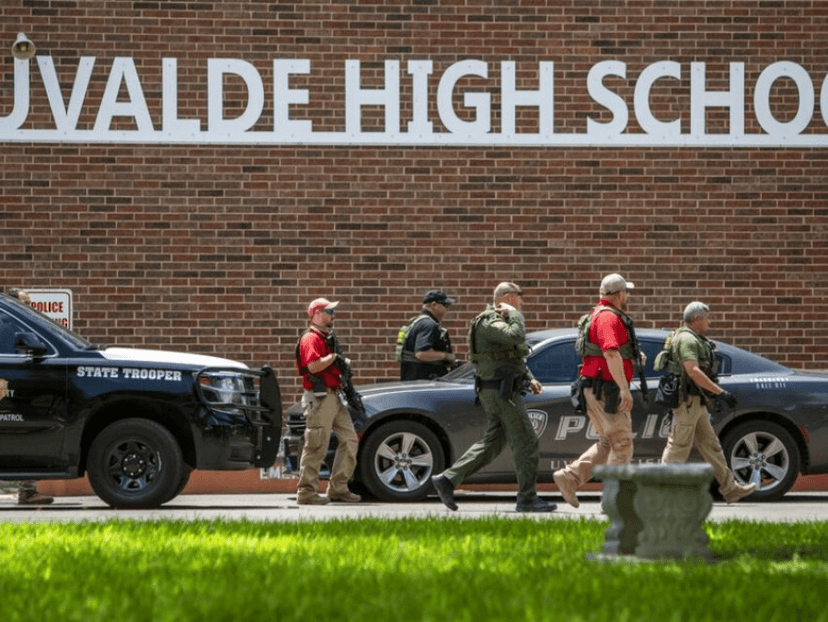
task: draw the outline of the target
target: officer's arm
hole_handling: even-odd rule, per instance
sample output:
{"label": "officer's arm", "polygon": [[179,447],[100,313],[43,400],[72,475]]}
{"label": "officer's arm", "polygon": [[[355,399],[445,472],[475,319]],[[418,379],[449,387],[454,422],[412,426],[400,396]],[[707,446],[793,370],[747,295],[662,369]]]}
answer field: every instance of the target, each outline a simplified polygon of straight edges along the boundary
{"label": "officer's arm", "polygon": [[489,325],[493,330],[486,331],[486,337],[494,341],[511,345],[519,345],[525,343],[525,320],[520,311],[510,311],[508,317],[496,320]]}
{"label": "officer's arm", "polygon": [[425,362],[431,362],[444,360],[449,361],[454,361],[454,355],[448,352],[437,351],[433,349],[426,350],[415,352],[415,357],[419,360]]}
{"label": "officer's arm", "polygon": [[316,374],[322,371],[328,367],[336,360],[337,356],[335,353],[331,353],[316,360],[311,362],[307,365],[308,371],[312,374]]}
{"label": "officer's arm", "polygon": [[722,393],[723,389],[710,379],[699,366],[698,360],[692,359],[682,361],[682,365],[686,375],[689,376],[696,386],[715,395]]}
{"label": "officer's arm", "polygon": [[622,392],[625,391],[629,392],[629,385],[627,381],[623,363],[623,359],[619,351],[615,349],[611,349],[603,352],[604,357],[607,362],[607,366],[614,381],[618,385]]}

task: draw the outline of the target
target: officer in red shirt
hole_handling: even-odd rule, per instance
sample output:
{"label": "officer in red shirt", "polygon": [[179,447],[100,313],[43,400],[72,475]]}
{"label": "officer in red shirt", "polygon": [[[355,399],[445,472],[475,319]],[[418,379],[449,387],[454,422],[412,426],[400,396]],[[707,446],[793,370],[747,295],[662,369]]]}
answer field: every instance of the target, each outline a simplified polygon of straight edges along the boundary
{"label": "officer in red shirt", "polygon": [[[593,466],[601,464],[622,464],[631,462],[633,454],[633,440],[631,412],[633,403],[630,384],[634,372],[632,335],[624,321],[632,322],[626,314],[632,284],[618,274],[610,274],[603,279],[600,289],[600,303],[593,309],[589,330],[589,341],[594,352],[584,356],[581,374],[585,379],[584,397],[588,416],[598,436],[597,442],[573,462],[553,474],[553,478],[565,501],[574,507],[580,506],[576,492],[590,479]],[[617,401],[617,406],[610,404]]]}
{"label": "officer in red shirt", "polygon": [[[297,503],[301,505],[323,505],[332,501],[355,503],[361,500],[360,496],[350,492],[347,485],[355,470],[358,441],[350,414],[342,394],[341,371],[337,363],[338,357],[328,339],[333,329],[335,310],[338,304],[321,297],[311,302],[307,310],[312,325],[301,337],[296,349],[296,364],[303,381],[304,394],[301,402],[306,421],[306,428],[300,466],[300,477],[297,489]],[[319,494],[319,469],[327,453],[332,430],[337,437],[338,445],[328,485],[327,496]]]}

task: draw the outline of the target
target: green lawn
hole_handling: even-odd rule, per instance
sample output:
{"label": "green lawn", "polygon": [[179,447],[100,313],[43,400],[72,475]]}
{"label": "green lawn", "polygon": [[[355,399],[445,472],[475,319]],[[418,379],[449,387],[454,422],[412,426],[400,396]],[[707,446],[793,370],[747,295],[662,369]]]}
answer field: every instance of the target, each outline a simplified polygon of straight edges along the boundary
{"label": "green lawn", "polygon": [[0,524],[0,620],[111,622],[171,620],[308,621],[366,620],[371,622],[569,620],[620,622],[699,620],[807,622],[828,621],[828,526],[824,523],[773,524],[740,522],[708,523],[710,546],[720,562],[595,562],[585,556],[600,550],[607,522],[492,518],[469,520],[437,517],[399,520],[367,519],[329,522],[267,523],[240,521],[120,521],[72,524]]}

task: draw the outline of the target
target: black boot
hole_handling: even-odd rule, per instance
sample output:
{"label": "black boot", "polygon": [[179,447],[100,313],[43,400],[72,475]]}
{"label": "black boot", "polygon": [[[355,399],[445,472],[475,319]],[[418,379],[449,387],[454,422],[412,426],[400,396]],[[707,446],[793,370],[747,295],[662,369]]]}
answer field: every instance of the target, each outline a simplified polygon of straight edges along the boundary
{"label": "black boot", "polygon": [[459,510],[454,498],[453,493],[454,487],[450,481],[445,477],[441,475],[431,477],[431,482],[444,505],[453,511]]}

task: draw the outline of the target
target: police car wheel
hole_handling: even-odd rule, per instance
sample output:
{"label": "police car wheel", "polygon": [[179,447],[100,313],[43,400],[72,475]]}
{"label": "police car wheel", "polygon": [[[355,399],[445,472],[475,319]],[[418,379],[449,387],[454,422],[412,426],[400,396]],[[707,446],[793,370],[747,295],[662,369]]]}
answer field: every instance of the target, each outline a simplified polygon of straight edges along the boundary
{"label": "police car wheel", "polygon": [[359,460],[359,471],[361,483],[378,499],[391,502],[423,500],[431,490],[430,480],[432,476],[441,472],[446,467],[443,449],[436,435],[424,425],[413,421],[399,420],[382,425],[372,432],[362,444]]}
{"label": "police car wheel", "polygon": [[164,427],[152,421],[138,418],[131,418],[116,422],[101,431],[91,445],[87,465],[90,483],[94,491],[101,499],[112,507],[136,509],[157,507],[173,498],[180,491],[186,469],[180,448],[174,436]]}
{"label": "police car wheel", "polygon": [[760,487],[748,498],[753,501],[769,501],[779,499],[791,489],[799,473],[800,467],[800,452],[796,441],[790,432],[780,425],[769,421],[759,420],[740,424],[725,435],[722,444],[725,457],[737,481],[743,484],[758,483]]}

